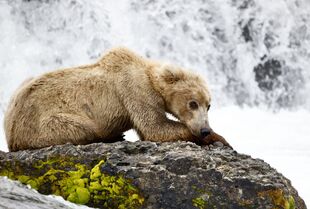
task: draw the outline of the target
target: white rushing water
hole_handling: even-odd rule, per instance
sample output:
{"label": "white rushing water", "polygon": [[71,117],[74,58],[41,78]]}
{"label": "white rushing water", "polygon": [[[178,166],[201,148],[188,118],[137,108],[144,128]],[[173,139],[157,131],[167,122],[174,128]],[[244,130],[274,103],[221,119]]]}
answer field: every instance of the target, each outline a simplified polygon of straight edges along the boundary
{"label": "white rushing water", "polygon": [[[213,99],[212,110],[210,111],[213,128],[226,137],[236,150],[263,159],[288,177],[310,206],[309,161],[310,107],[310,0],[199,0],[195,1],[183,0],[134,0],[94,1],[82,0],[53,1],[49,0],[0,0],[0,122],[2,123],[4,110],[13,91],[25,79],[51,70],[94,62],[103,52],[111,47],[121,45],[126,46],[145,56],[171,62],[197,71],[208,81]],[[2,125],[0,132],[0,150],[7,150]]]}

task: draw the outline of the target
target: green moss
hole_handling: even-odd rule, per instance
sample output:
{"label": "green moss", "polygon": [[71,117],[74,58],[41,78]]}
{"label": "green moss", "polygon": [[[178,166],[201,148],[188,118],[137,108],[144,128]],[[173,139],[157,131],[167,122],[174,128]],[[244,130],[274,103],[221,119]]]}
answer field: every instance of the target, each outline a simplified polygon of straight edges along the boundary
{"label": "green moss", "polygon": [[206,208],[207,204],[207,203],[203,198],[199,197],[197,198],[196,198],[192,200],[193,206],[198,207],[196,208],[202,209]]}
{"label": "green moss", "polygon": [[213,204],[208,204],[207,199],[208,201],[211,195],[212,195],[211,192],[210,192],[203,188],[203,189],[196,186],[192,186],[191,188],[196,192],[194,193],[198,193],[197,197],[193,199],[192,200],[193,207],[194,206],[200,209],[208,208],[207,207],[207,206],[211,206]]}
{"label": "green moss", "polygon": [[85,204],[89,202],[90,198],[90,193],[88,189],[81,187],[76,187],[69,195],[67,198],[67,200],[68,200],[75,203],[81,204]]}
{"label": "green moss", "polygon": [[291,196],[289,196],[289,198],[287,202],[286,203],[285,209],[295,209],[296,208],[295,205],[295,201],[293,197]]}
{"label": "green moss", "polygon": [[274,209],[295,209],[295,201],[293,197],[291,195],[287,197],[287,196],[284,195],[282,190],[280,189],[273,189],[275,190],[270,190],[257,193],[260,198],[270,198],[275,207]]}
{"label": "green moss", "polygon": [[73,158],[68,158],[58,157],[60,158],[49,159],[45,161],[39,161],[32,165],[20,165],[15,162],[10,165],[7,165],[5,169],[0,167],[0,176],[7,176],[14,180],[18,180],[23,183],[29,185],[33,188],[44,194],[53,194],[62,196],[66,200],[79,204],[84,204],[95,207],[114,208],[140,208],[144,202],[144,198],[140,194],[137,188],[132,185],[130,180],[125,178],[121,175],[110,175],[112,174],[102,172],[101,168],[106,165],[104,159],[98,162],[78,163]]}

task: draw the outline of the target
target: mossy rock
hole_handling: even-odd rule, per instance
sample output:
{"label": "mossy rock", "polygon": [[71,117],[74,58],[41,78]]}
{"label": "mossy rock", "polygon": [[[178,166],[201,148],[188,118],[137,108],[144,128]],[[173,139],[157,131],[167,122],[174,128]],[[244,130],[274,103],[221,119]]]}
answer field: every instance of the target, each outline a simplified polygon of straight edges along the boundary
{"label": "mossy rock", "polygon": [[121,175],[113,175],[102,171],[106,163],[104,159],[91,161],[84,164],[82,163],[78,163],[74,158],[70,157],[59,156],[44,160],[34,161],[31,167],[30,167],[17,161],[12,161],[0,169],[0,176],[7,176],[11,179],[16,180],[29,185],[43,194],[51,194],[58,195],[71,202],[86,205],[93,207],[106,208],[141,208],[144,201],[143,197],[139,192],[138,188],[133,185],[131,180],[125,178]]}
{"label": "mossy rock", "polygon": [[305,204],[289,180],[262,160],[254,159],[247,155],[240,154],[227,147],[211,145],[207,148],[201,147],[189,142],[161,143],[144,142],[140,141],[133,143],[124,141],[116,143],[102,143],[76,146],[68,144],[45,148],[37,150],[30,150],[1,154],[0,159],[0,174],[30,185],[43,194],[53,194],[62,196],[66,200],[79,204],[84,204],[92,207],[107,208],[145,208],[160,209],[164,208],[175,209],[206,209],[223,208],[246,209],[306,209]]}

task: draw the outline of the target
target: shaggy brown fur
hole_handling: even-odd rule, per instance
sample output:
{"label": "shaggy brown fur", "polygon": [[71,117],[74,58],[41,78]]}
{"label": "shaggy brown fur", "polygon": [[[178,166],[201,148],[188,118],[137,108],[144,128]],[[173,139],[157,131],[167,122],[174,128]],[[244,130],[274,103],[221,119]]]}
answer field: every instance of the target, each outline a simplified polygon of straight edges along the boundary
{"label": "shaggy brown fur", "polygon": [[[142,140],[157,141],[168,141],[183,140],[194,141],[199,139],[199,130],[204,127],[209,128],[207,113],[207,108],[210,102],[210,96],[206,85],[198,76],[174,66],[166,65],[145,59],[124,48],[117,48],[110,51],[100,60],[96,64],[51,72],[25,82],[17,91],[13,97],[5,116],[5,132],[10,151],[39,148],[52,145],[69,143],[78,144],[86,144],[96,142],[111,142],[124,132],[132,128],[136,130]],[[195,110],[191,110],[188,105],[190,101],[198,102],[199,108]],[[167,111],[178,118],[180,122],[170,120],[165,116]]]}

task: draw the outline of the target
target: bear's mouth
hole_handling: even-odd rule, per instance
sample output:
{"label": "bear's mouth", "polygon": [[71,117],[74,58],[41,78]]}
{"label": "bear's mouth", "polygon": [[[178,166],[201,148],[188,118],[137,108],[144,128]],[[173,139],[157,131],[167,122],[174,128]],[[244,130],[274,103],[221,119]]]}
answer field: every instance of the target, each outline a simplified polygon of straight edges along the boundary
{"label": "bear's mouth", "polygon": [[188,128],[194,136],[199,137],[201,137],[200,134],[193,130],[189,127],[187,125]]}

